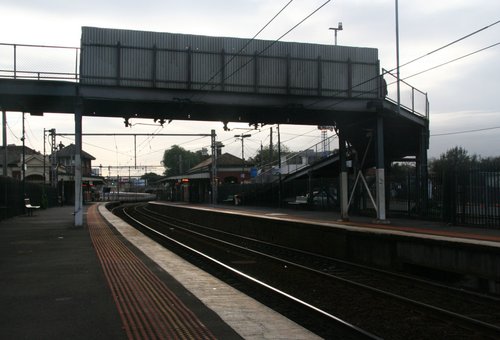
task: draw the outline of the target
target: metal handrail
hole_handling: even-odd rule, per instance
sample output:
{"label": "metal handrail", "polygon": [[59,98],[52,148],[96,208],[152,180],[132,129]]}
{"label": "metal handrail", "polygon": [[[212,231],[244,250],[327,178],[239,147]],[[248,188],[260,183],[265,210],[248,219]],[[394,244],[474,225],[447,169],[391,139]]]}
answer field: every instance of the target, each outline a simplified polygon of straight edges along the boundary
{"label": "metal handrail", "polygon": [[[311,165],[313,163],[299,164],[289,164],[289,161],[296,157],[300,157],[309,153],[313,150],[316,155],[322,152],[324,153],[315,160],[324,159],[334,154],[337,150],[331,149],[319,151],[317,150],[325,145],[325,141],[329,146],[333,140],[338,137],[336,135],[332,135],[326,139],[319,142],[309,147],[302,151],[292,153],[287,156],[281,163],[281,167],[279,167],[280,163],[280,160],[274,161],[263,166],[263,168],[270,168],[262,172],[254,179],[258,182],[260,177],[261,180],[266,177],[270,177],[277,180],[276,173],[284,173],[287,175],[289,175],[299,171]],[[282,170],[286,168],[286,171]]]}
{"label": "metal handrail", "polygon": [[[4,66],[6,63],[5,58],[1,59],[2,53],[0,53],[0,78],[19,79],[51,80],[70,80],[79,81],[79,69],[80,47],[75,47],[48,45],[18,44],[5,43],[0,43],[0,49],[7,47],[12,49],[10,52],[12,56],[12,66],[9,70]],[[40,70],[19,69],[19,60],[20,62],[19,51],[21,48],[32,49],[38,49],[38,48],[59,50],[74,51],[74,58],[68,54],[67,57],[71,57],[73,59],[70,64],[65,64],[63,67],[70,70],[74,70],[74,72],[40,71]]]}
{"label": "metal handrail", "polygon": [[[416,115],[429,119],[429,105],[428,94],[416,88],[400,78],[399,83],[405,85],[405,87],[410,89],[411,93],[411,103],[409,104],[403,101],[400,101],[399,105],[404,108]],[[415,98],[419,94],[425,99],[423,104],[424,108],[423,113],[415,108]],[[397,84],[398,80],[396,75],[387,70],[382,69],[382,76],[387,75],[391,76],[395,80],[387,83],[388,87],[392,85]],[[397,99],[386,97],[385,99],[395,104],[399,104],[398,103]]]}
{"label": "metal handrail", "polygon": [[[0,78],[19,79],[50,80],[69,80],[77,82],[81,81],[79,72],[80,56],[81,48],[75,47],[48,45],[19,44],[5,43],[0,43]],[[67,60],[65,64],[56,66],[74,71],[70,72],[60,72],[51,70],[45,71],[38,70],[34,71],[24,67],[20,69],[19,64],[22,60],[19,54],[21,49],[39,49],[37,48],[74,51],[74,56],[67,54],[66,57],[71,57],[72,61]],[[429,119],[429,103],[427,94],[411,85],[403,80],[399,83],[404,85],[403,89],[411,92],[410,101],[402,99],[399,105],[414,114]],[[386,86],[390,86],[397,83],[397,76],[388,71],[383,69],[382,76],[388,75],[395,79]],[[4,48],[10,48],[13,59],[9,61],[10,57],[2,57]],[[384,98],[394,104],[398,104],[396,100],[390,96]],[[297,90],[305,90],[301,88],[290,87],[290,89]],[[239,86],[236,84],[226,83],[227,86]],[[324,91],[335,91],[335,89],[329,89],[323,88]],[[142,79],[120,79],[123,80],[137,80],[142,81]],[[11,67],[4,67],[10,63]],[[161,83],[161,79],[154,80]],[[417,110],[416,106],[423,107]],[[417,98],[422,97],[423,101]],[[325,62],[328,60],[323,60],[320,62]],[[124,45],[120,48],[126,48]],[[339,62],[333,60],[330,62]],[[110,80],[115,79],[111,77]],[[306,89],[312,91],[313,89]]]}

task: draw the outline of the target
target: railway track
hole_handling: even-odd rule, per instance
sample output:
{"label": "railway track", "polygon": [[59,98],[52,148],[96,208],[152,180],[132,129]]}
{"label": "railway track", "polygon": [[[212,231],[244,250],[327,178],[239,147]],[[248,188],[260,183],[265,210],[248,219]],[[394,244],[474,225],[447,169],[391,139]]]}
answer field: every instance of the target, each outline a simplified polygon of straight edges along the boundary
{"label": "railway track", "polygon": [[[367,337],[376,336],[388,339],[415,339],[430,338],[479,339],[500,337],[500,304],[498,299],[454,289],[410,277],[373,269],[338,260],[262,242],[183,221],[148,210],[146,205],[134,205],[116,212],[156,238],[172,238],[168,243],[179,242],[202,251],[206,256],[216,259],[218,266],[227,266],[240,273],[253,282],[262,282],[272,290],[279,291],[284,298],[301,304],[302,315],[292,318],[325,337],[334,336],[328,332],[335,320],[345,320],[343,326],[350,325]],[[280,307],[292,310],[297,307]]]}

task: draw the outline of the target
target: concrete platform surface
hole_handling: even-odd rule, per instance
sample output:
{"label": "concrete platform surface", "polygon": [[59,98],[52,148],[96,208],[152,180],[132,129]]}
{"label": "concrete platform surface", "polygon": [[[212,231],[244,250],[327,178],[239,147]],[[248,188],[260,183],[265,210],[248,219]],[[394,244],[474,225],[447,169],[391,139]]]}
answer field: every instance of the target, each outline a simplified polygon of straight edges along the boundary
{"label": "concrete platform surface", "polygon": [[[0,333],[2,339],[125,339],[133,334],[124,322],[124,315],[116,299],[116,292],[102,266],[102,254],[96,254],[97,247],[106,248],[106,245],[97,245],[89,232],[86,209],[84,228],[74,228],[73,207],[58,207],[45,210],[37,210],[33,216],[22,216],[0,221]],[[210,330],[216,338],[233,339],[314,339],[319,337],[295,323],[186,262],[117,218],[100,205],[98,210],[106,220],[116,237],[134,252],[165,285],[178,296]],[[141,305],[130,311],[140,318]],[[148,292],[140,291],[141,297]]]}
{"label": "concrete platform surface", "polygon": [[0,221],[0,338],[5,339],[126,339],[120,319],[91,242],[88,231],[84,228],[74,228],[73,207],[59,207],[46,210],[37,210],[33,216],[22,216]]}

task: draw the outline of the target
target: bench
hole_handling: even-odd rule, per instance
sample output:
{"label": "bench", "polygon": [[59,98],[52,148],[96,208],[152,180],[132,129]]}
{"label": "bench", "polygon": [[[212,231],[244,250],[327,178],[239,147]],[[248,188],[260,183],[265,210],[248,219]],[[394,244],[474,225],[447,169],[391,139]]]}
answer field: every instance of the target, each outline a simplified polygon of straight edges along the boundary
{"label": "bench", "polygon": [[227,203],[234,203],[234,196],[232,195],[228,195],[227,198],[222,201],[222,202]]}
{"label": "bench", "polygon": [[308,207],[309,205],[308,198],[305,196],[296,196],[295,201],[291,201],[287,203],[296,207],[301,207],[299,206]]}
{"label": "bench", "polygon": [[27,211],[27,215],[29,216],[33,216],[33,211],[40,208],[40,206],[35,206],[31,205],[30,200],[31,199],[28,198],[24,199],[25,207]]}

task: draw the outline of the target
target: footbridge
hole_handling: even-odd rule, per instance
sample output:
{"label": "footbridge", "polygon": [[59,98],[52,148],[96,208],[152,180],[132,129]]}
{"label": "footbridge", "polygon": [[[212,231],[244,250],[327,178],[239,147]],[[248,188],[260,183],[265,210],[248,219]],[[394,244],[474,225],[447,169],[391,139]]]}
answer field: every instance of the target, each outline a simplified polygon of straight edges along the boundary
{"label": "footbridge", "polygon": [[[74,114],[77,152],[81,152],[82,116],[121,117],[126,121],[132,118],[150,118],[161,122],[170,120],[219,121],[226,127],[233,122],[246,122],[252,125],[277,124],[325,125],[335,127],[339,137],[342,216],[348,218],[347,156],[357,155],[363,167],[377,167],[377,217],[385,221],[385,191],[384,168],[392,162],[405,158],[415,159],[421,179],[425,178],[429,132],[427,95],[399,80],[402,100],[398,103],[392,100],[397,79],[379,68],[378,49],[258,40],[82,27],[81,47],[75,48],[5,44],[0,44],[0,110],[5,111],[20,111],[39,115],[45,112]],[[75,205],[75,225],[82,225],[82,199],[77,197]],[[81,173],[77,162],[75,193],[81,192]]]}

